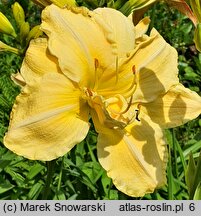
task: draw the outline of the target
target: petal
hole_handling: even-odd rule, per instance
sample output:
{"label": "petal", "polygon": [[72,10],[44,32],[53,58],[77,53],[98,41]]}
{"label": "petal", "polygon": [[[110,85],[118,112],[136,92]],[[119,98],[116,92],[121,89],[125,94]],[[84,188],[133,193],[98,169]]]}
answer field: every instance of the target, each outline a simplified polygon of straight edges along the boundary
{"label": "petal", "polygon": [[136,72],[136,76],[137,88],[133,96],[133,101],[149,102],[154,100],[159,95],[168,91],[171,86],[179,83],[178,75],[177,60],[178,56],[176,50],[167,43],[160,35],[156,30],[152,30],[150,37],[145,41],[139,44],[131,56],[129,63],[124,65],[124,70],[129,70],[132,65],[135,65]]}
{"label": "petal", "polygon": [[126,53],[129,52],[134,49],[135,41],[135,34],[134,27],[132,21],[125,16],[120,12],[116,10],[109,8],[98,8],[94,10],[94,17],[96,21],[104,31],[107,38],[108,38],[114,42],[114,46],[116,47],[118,55],[119,58],[124,57],[126,57]]}
{"label": "petal", "polygon": [[27,84],[33,84],[43,76],[44,74],[49,73],[61,73],[61,72],[58,66],[58,62],[56,58],[49,53],[47,49],[47,39],[45,38],[39,38],[31,41],[28,49],[27,50],[24,60],[22,64],[21,71],[20,71]]}
{"label": "petal", "polygon": [[151,19],[150,21],[149,17],[146,17],[142,19],[135,27],[135,35],[136,39],[141,37],[147,32]]}
{"label": "petal", "polygon": [[7,134],[4,139],[5,146],[14,152],[27,158],[35,160],[41,160],[46,161],[54,159],[65,154],[76,144],[80,142],[85,138],[89,128],[88,117],[88,107],[79,99],[80,93],[64,75],[55,73],[48,73],[50,74],[45,74],[40,83],[34,87],[29,87],[28,85],[23,89],[22,93],[18,96],[12,111],[10,126]]}
{"label": "petal", "polygon": [[190,120],[191,120],[197,117],[201,114],[201,97],[196,93],[184,87],[184,86],[180,84],[175,86],[174,86],[164,95],[160,97],[159,97],[154,101],[150,103],[142,105],[142,111],[149,115],[152,120],[153,121],[165,128],[175,127],[183,124]]}
{"label": "petal", "polygon": [[99,127],[100,133],[98,137],[98,145],[97,143],[98,156],[100,163],[107,172],[108,176],[112,178],[115,186],[124,193],[130,196],[136,197],[143,196],[144,194],[153,192],[155,188],[163,186],[166,182],[166,161],[167,163],[166,146],[162,130],[158,125],[152,122],[149,118],[145,119],[141,116],[141,121],[133,123],[133,124],[127,127],[125,131],[117,130],[106,130],[105,127],[102,131]]}
{"label": "petal", "polygon": [[15,74],[11,74],[11,78],[15,84],[20,86],[21,87],[25,86],[26,84],[24,79],[20,73],[18,72]]}
{"label": "petal", "polygon": [[116,72],[115,76],[114,71],[115,66],[113,64],[108,68],[100,79],[101,84],[98,89],[99,94],[103,95],[105,97],[111,97],[111,94],[122,94],[127,98],[131,91],[134,81],[137,85],[135,91],[133,94],[133,103],[144,102],[150,102],[157,98],[161,94],[167,92],[172,85],[179,83],[178,77],[177,60],[177,54],[176,50],[167,43],[165,41],[156,30],[152,30],[150,37],[144,37],[145,40],[138,44],[137,46],[128,58],[123,58],[119,60],[119,66]]}
{"label": "petal", "polygon": [[63,73],[64,73],[72,80],[76,82],[80,82],[82,85],[90,87],[94,84],[94,69],[95,71],[94,65],[95,59],[99,59],[98,60],[100,64],[103,69],[109,65],[110,63],[115,61],[115,55],[113,52],[112,42],[105,37],[104,33],[98,24],[94,20],[93,16],[93,12],[91,12],[86,8],[71,8],[71,10],[58,8],[57,6],[51,5],[44,10],[42,14],[42,30],[47,34],[49,38],[48,43],[48,47],[51,53],[57,57],[59,62],[60,67]]}

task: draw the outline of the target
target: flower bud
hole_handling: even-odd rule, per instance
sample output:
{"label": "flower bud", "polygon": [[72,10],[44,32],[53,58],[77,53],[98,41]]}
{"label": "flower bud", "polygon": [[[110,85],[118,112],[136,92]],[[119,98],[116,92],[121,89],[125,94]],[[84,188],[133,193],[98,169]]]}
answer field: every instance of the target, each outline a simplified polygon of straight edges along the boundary
{"label": "flower bud", "polygon": [[24,41],[27,37],[29,33],[30,29],[30,26],[28,22],[24,22],[24,24],[23,22],[20,28],[20,37],[21,41]]}
{"label": "flower bud", "polygon": [[43,7],[45,7],[49,5],[51,3],[47,0],[32,0],[33,2]]}
{"label": "flower bud", "polygon": [[19,3],[17,2],[16,2],[12,5],[12,9],[14,17],[19,27],[25,22],[25,14],[23,9]]}
{"label": "flower bud", "polygon": [[193,11],[193,12],[197,19],[197,22],[201,23],[201,4],[200,0],[190,0],[190,5]]}
{"label": "flower bud", "polygon": [[60,7],[71,6],[75,6],[77,5],[75,0],[33,0],[35,3],[45,7],[48,5],[52,4],[52,3]]}
{"label": "flower bud", "polygon": [[159,0],[128,0],[130,1],[126,1],[122,6],[122,2],[121,1],[117,1],[114,3],[114,7],[119,10],[125,15],[127,16],[129,15],[135,10],[141,9],[148,6],[149,5]]}
{"label": "flower bud", "polygon": [[28,34],[26,41],[28,44],[30,40],[36,38],[37,38],[43,34],[43,33],[40,29],[40,25],[36,25],[38,26],[34,26],[30,31]]}
{"label": "flower bud", "polygon": [[8,20],[4,14],[0,12],[0,32],[5,33],[3,34],[13,35],[11,36],[15,37],[17,36],[13,27],[9,20]]}
{"label": "flower bud", "polygon": [[195,45],[198,51],[201,52],[201,23],[198,23],[195,30],[194,35],[194,39]]}
{"label": "flower bud", "polygon": [[8,51],[19,55],[20,53],[20,51],[16,48],[10,46],[6,44],[1,41],[0,42],[0,52],[4,51]]}
{"label": "flower bud", "polygon": [[51,0],[52,3],[60,7],[69,6],[76,6],[76,4],[75,0]]}

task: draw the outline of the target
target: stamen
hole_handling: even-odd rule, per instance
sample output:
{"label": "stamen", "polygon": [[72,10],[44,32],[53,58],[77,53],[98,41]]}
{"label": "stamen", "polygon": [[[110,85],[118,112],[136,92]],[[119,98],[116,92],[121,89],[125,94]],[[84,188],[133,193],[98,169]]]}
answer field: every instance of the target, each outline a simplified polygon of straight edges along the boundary
{"label": "stamen", "polygon": [[95,72],[95,77],[93,89],[97,89],[98,87],[98,78],[99,80],[98,76],[98,72],[97,71],[99,66],[99,62],[98,59],[95,58],[94,60]]}
{"label": "stamen", "polygon": [[141,108],[141,106],[140,102],[137,106],[137,107],[140,111]]}
{"label": "stamen", "polygon": [[99,67],[99,63],[98,59],[95,58],[94,60],[95,70]]}
{"label": "stamen", "polygon": [[91,90],[87,88],[88,89],[86,89],[89,96],[92,97],[93,95],[92,91]]}
{"label": "stamen", "polygon": [[115,86],[117,84],[119,76],[118,78],[118,75],[119,71],[118,64],[118,55],[116,58],[116,79]]}
{"label": "stamen", "polygon": [[140,121],[139,116],[140,112],[141,104],[138,104],[137,107],[139,109],[134,110],[136,111],[136,118],[134,118],[138,121]]}
{"label": "stamen", "polygon": [[136,77],[136,69],[135,65],[132,66],[133,80],[131,84],[128,89],[125,89],[124,92],[127,98],[128,97],[130,96],[133,95],[136,90],[137,86]]}
{"label": "stamen", "polygon": [[118,114],[125,114],[130,108],[130,107],[132,104],[133,95],[131,95],[127,108],[123,111]]}
{"label": "stamen", "polygon": [[138,121],[140,121],[139,116],[139,110],[136,109],[135,112],[136,110],[136,118],[134,118]]}
{"label": "stamen", "polygon": [[133,74],[135,75],[136,73],[136,68],[134,64],[132,67]]}

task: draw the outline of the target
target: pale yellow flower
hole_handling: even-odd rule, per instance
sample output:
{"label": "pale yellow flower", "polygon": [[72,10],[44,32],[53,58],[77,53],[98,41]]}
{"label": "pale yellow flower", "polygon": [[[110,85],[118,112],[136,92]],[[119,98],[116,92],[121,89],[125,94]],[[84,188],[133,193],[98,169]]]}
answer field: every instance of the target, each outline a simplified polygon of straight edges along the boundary
{"label": "pale yellow flower", "polygon": [[48,38],[39,38],[31,41],[21,68],[21,74],[25,81],[25,84],[19,76],[13,78],[19,83],[23,83],[22,92],[17,98],[12,111],[9,129],[4,139],[5,146],[16,153],[30,159],[48,161],[64,155],[85,138],[89,130],[89,118],[91,117],[98,133],[97,149],[99,161],[118,189],[131,196],[142,196],[146,193],[152,193],[156,187],[160,187],[166,183],[166,165],[167,157],[166,144],[163,129],[180,125],[198,116],[201,111],[201,98],[195,93],[178,83],[177,54],[175,49],[169,45],[154,28],[149,36],[145,34],[150,19],[144,18],[135,28],[129,19],[116,10],[107,8],[96,9],[92,12],[85,8],[61,9],[54,5],[46,7],[42,14],[42,31],[47,34]]}

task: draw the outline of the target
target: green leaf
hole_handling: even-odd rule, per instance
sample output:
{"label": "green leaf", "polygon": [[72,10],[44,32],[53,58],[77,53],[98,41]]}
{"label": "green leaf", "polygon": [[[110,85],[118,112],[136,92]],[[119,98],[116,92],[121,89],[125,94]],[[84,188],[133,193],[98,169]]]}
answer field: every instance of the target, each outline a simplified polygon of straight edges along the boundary
{"label": "green leaf", "polygon": [[27,179],[31,180],[32,179],[37,175],[44,169],[45,169],[45,166],[42,166],[42,165],[38,163],[36,164],[32,167],[27,175]]}
{"label": "green leaf", "polygon": [[99,163],[97,162],[87,162],[85,163],[84,163],[82,167],[81,168],[81,169],[89,178],[93,183],[94,185],[96,182],[101,176],[103,172],[103,170]]}
{"label": "green leaf", "polygon": [[163,132],[165,132],[165,135],[168,145],[171,147],[169,148],[173,148],[173,141],[172,132],[169,130],[167,129]]}
{"label": "green leaf", "polygon": [[118,198],[118,191],[113,189],[112,188],[109,192],[109,199],[112,200],[117,200]]}
{"label": "green leaf", "polygon": [[24,185],[25,178],[19,173],[17,172],[16,171],[13,167],[9,167],[9,166],[5,168],[5,172],[9,174],[12,178],[15,182],[16,180],[16,183],[20,186]]}
{"label": "green leaf", "polygon": [[54,200],[66,200],[66,197],[64,192],[63,191],[60,191],[56,192],[56,193],[53,199]]}
{"label": "green leaf", "polygon": [[[187,157],[190,153],[191,151],[193,153],[199,150],[200,148],[201,150],[201,140],[198,142],[197,142],[189,147],[190,148],[185,149],[183,152],[184,157]],[[177,158],[177,162],[181,161],[180,160],[180,158]]]}
{"label": "green leaf", "polygon": [[39,181],[40,182],[38,182],[32,186],[32,187],[28,194],[28,199],[32,200],[33,199],[37,199],[43,188],[43,183]]}
{"label": "green leaf", "polygon": [[69,200],[75,200],[77,198],[78,194],[76,194],[72,195],[72,196],[67,199]]}
{"label": "green leaf", "polygon": [[[169,159],[167,167],[167,171],[168,187],[168,200],[173,200],[174,198],[173,187],[174,189],[174,178],[172,172],[172,161],[171,150],[171,146],[169,146]],[[173,148],[173,145],[172,146]]]}
{"label": "green leaf", "polygon": [[107,7],[112,8],[114,8],[115,3],[114,0],[108,0],[107,3]]}
{"label": "green leaf", "polygon": [[0,184],[0,194],[1,194],[12,189],[12,188],[15,186],[11,184],[11,183],[7,181],[5,182]]}
{"label": "green leaf", "polygon": [[108,177],[106,171],[104,171],[103,176],[102,174],[101,180],[104,192],[105,192],[106,196],[106,197],[104,198],[109,199],[109,189],[110,191],[112,181],[111,178]]}
{"label": "green leaf", "polygon": [[84,143],[85,142],[83,142],[79,143],[76,147],[76,165],[78,166],[83,164],[83,158],[85,154]]}
{"label": "green leaf", "polygon": [[184,78],[190,80],[195,80],[199,77],[198,76],[194,71],[192,67],[189,66],[184,69],[185,73]]}

